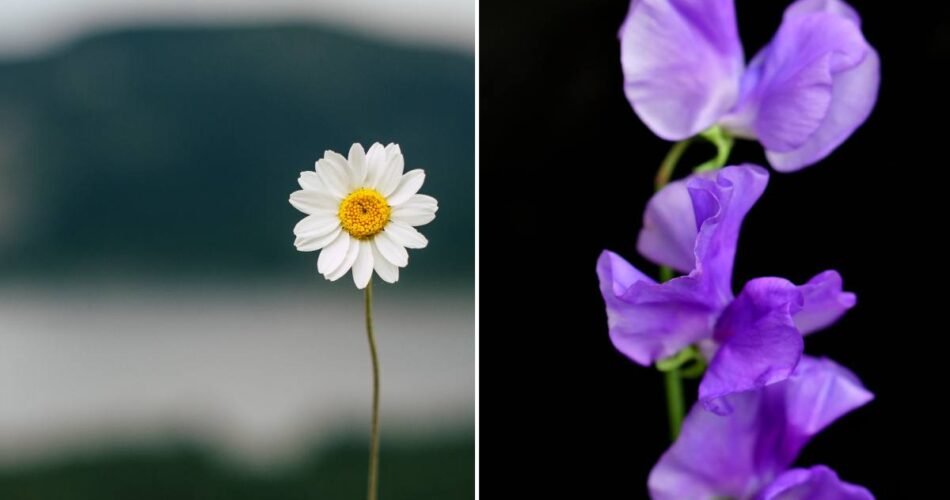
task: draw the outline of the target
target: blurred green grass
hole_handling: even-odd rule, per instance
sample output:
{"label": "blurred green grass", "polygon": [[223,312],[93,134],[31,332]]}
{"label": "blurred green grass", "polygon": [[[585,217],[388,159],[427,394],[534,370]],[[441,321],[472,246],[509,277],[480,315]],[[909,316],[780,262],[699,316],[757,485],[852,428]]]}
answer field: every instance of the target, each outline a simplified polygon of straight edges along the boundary
{"label": "blurred green grass", "polygon": [[[293,465],[262,471],[230,463],[206,447],[184,442],[160,446],[119,447],[65,457],[35,465],[0,468],[0,498],[7,500],[107,500],[116,499],[155,500],[179,499],[210,500],[216,499],[249,500],[279,499],[283,500],[358,499],[365,495],[367,444],[365,440],[348,437],[325,446],[316,447]],[[381,453],[380,495],[384,500],[474,499],[474,439],[469,435],[451,435],[415,440],[384,441]]]}

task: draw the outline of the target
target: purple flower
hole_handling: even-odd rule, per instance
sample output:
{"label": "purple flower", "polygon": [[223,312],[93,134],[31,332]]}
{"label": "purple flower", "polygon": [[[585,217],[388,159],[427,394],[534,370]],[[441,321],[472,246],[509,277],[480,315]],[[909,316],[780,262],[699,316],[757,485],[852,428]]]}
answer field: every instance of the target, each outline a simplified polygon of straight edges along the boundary
{"label": "purple flower", "polygon": [[756,139],[765,147],[769,162],[779,171],[794,171],[815,163],[834,151],[868,117],[876,100],[879,83],[879,56],[863,37],[858,14],[842,0],[798,0],[788,7],[776,35],[746,66],[737,27],[733,0],[633,0],[619,35],[626,96],[638,115],[653,132],[667,140],[682,140],[718,124],[737,137]]}
{"label": "purple flower", "polygon": [[873,500],[872,494],[864,488],[841,481],[832,470],[824,466],[788,469],[809,439],[839,417],[865,404],[874,397],[852,373],[828,359],[804,357],[787,381],[757,390],[729,396],[730,403],[736,410],[727,418],[706,411],[698,404],[694,406],[684,423],[680,437],[663,456],[651,472],[648,483],[653,500],[722,498],[767,500],[793,498],[831,500]]}
{"label": "purple flower", "polygon": [[663,283],[657,283],[612,252],[604,251],[596,266],[602,294],[606,303],[610,338],[617,349],[634,361],[645,366],[697,343],[711,359],[698,395],[707,408],[722,415],[732,410],[725,396],[782,381],[790,375],[802,357],[803,335],[830,325],[855,303],[855,295],[842,291],[841,275],[834,271],[822,272],[800,287],[782,278],[767,277],[750,280],[736,297],[733,293],[731,280],[734,257],[742,219],[764,191],[768,180],[768,171],[755,165],[742,165],[694,176],[669,184],[648,202],[638,243],[639,252],[657,264],[669,266],[685,275]]}

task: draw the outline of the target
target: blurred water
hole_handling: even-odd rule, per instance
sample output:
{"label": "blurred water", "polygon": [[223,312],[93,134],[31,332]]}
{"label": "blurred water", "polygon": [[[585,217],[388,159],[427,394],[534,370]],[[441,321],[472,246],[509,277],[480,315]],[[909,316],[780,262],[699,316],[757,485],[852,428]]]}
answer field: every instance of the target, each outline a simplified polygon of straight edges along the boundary
{"label": "blurred water", "polygon": [[[161,290],[120,286],[90,286],[66,289],[15,287],[0,288],[0,456],[4,463],[39,460],[75,449],[181,437],[198,439],[246,461],[270,463],[293,458],[315,439],[325,440],[345,431],[364,432],[368,425],[370,397],[370,368],[362,315],[362,295],[347,284],[325,285],[321,283],[308,290],[288,290],[275,286],[204,290],[191,286]],[[393,287],[377,289],[376,325],[383,370],[383,430],[390,435],[415,435],[472,428],[474,409],[474,304],[470,292],[402,295]]]}

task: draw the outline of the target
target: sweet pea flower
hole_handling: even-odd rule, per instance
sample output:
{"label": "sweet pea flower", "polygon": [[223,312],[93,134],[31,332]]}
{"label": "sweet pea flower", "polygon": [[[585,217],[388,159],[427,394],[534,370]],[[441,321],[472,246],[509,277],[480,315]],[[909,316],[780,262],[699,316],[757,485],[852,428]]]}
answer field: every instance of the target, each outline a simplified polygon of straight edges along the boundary
{"label": "sweet pea flower", "polygon": [[652,470],[647,483],[653,500],[694,499],[776,500],[780,499],[873,500],[873,495],[865,488],[844,482],[830,468],[823,466],[789,469],[800,451],[811,438],[839,417],[869,402],[873,396],[850,371],[829,360],[805,356],[787,381],[756,390],[728,396],[735,412],[726,418],[706,411],[697,403],[684,422],[681,435]]}
{"label": "sweet pea flower", "polygon": [[761,166],[743,165],[700,174],[672,183],[654,195],[648,204],[638,242],[639,253],[658,264],[668,266],[685,274],[659,284],[612,252],[604,251],[597,262],[597,271],[607,310],[609,333],[615,348],[635,362],[647,366],[694,344],[699,345],[711,360],[699,387],[699,398],[708,410],[725,415],[731,411],[728,394],[751,390],[784,380],[793,372],[802,355],[804,335],[830,325],[855,304],[855,295],[843,291],[839,273],[826,270],[799,287],[780,277],[753,278],[736,297],[731,284],[734,255],[743,218],[766,188],[769,175]]}
{"label": "sweet pea flower", "polygon": [[755,139],[764,146],[769,163],[778,171],[795,171],[820,161],[849,137],[868,117],[876,101],[880,78],[878,55],[862,35],[859,15],[842,0],[798,0],[788,7],[775,37],[746,66],[735,17],[734,0],[633,0],[620,34],[625,94],[637,114],[655,134],[666,140],[684,140],[717,124],[735,137]]}

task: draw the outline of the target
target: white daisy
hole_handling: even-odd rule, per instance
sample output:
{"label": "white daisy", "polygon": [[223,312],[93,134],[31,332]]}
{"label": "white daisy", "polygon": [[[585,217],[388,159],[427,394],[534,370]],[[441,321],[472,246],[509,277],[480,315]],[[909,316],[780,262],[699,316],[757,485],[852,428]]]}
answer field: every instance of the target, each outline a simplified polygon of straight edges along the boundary
{"label": "white daisy", "polygon": [[416,194],[425,180],[424,170],[418,169],[404,173],[404,159],[398,145],[374,143],[366,153],[360,144],[353,144],[347,158],[333,151],[326,151],[323,159],[318,160],[314,171],[301,172],[298,182],[302,189],[291,194],[290,203],[307,216],[294,227],[295,245],[299,251],[322,250],[318,259],[318,271],[331,281],[336,281],[352,268],[355,285],[361,289],[367,286],[374,270],[385,282],[394,283],[398,280],[399,268],[408,265],[407,248],[424,248],[429,241],[413,227],[432,222],[438,209],[437,200],[431,196]]}

